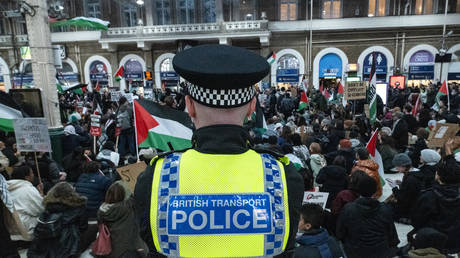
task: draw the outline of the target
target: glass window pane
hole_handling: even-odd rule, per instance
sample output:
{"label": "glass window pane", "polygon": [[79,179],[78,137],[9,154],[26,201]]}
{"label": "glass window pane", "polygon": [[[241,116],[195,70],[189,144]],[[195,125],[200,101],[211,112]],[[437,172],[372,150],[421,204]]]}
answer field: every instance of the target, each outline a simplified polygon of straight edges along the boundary
{"label": "glass window pane", "polygon": [[331,18],[340,18],[341,5],[340,0],[335,0],[337,1],[333,1],[333,7],[332,5],[333,11],[333,17]]}
{"label": "glass window pane", "polygon": [[279,58],[278,63],[278,69],[299,69],[300,66],[299,61],[295,56],[288,54],[286,54]]}
{"label": "glass window pane", "polygon": [[280,7],[280,20],[283,21],[287,20],[288,18],[288,5],[286,4],[281,4]]}
{"label": "glass window pane", "polygon": [[423,1],[425,2],[424,14],[432,14],[433,12],[433,0],[427,0]]}
{"label": "glass window pane", "polygon": [[415,14],[417,14],[418,15],[423,13],[423,0],[416,0],[415,9]]}
{"label": "glass window pane", "polygon": [[369,5],[368,16],[374,16],[375,14],[376,0],[369,0]]}
{"label": "glass window pane", "polygon": [[326,1],[324,1],[323,6],[322,14],[322,18],[330,18],[331,16],[331,2],[328,0]]}
{"label": "glass window pane", "polygon": [[386,12],[386,0],[378,0],[378,8],[377,12],[378,11],[377,15],[380,16],[385,16]]}
{"label": "glass window pane", "polygon": [[170,58],[168,58],[166,59],[161,62],[160,71],[163,72],[173,71],[172,63]]}
{"label": "glass window pane", "polygon": [[297,4],[292,3],[290,4],[289,5],[289,19],[292,20],[296,20],[297,18]]}

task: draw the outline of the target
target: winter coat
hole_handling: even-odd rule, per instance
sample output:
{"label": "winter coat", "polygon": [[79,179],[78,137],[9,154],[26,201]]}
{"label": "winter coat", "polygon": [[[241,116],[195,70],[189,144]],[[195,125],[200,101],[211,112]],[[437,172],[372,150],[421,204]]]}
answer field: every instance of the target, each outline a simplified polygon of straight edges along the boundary
{"label": "winter coat", "polygon": [[299,246],[295,250],[294,254],[294,258],[306,258],[304,257],[313,258],[336,258],[345,257],[336,239],[330,236],[325,229],[321,228],[322,229],[314,229],[307,232],[295,240]]}
{"label": "winter coat", "polygon": [[323,155],[318,154],[314,154],[310,156],[310,165],[311,171],[312,171],[315,178],[317,177],[320,170],[322,168],[326,166],[326,161]]}
{"label": "winter coat", "polygon": [[147,250],[147,246],[140,237],[138,224],[136,224],[133,198],[113,204],[103,203],[99,209],[97,215],[99,223],[104,223],[108,228],[110,232],[111,243],[117,243],[112,245],[112,252],[106,257],[111,258],[117,258],[127,251],[135,251],[139,249]]}
{"label": "winter coat", "polygon": [[339,166],[333,165],[328,165],[320,170],[316,179],[316,183],[321,185],[320,188],[320,192],[328,192],[329,194],[327,202],[326,207],[330,207],[331,203],[339,192],[346,189],[348,185],[347,174],[345,168]]}
{"label": "winter coat", "polygon": [[385,144],[377,147],[380,154],[382,158],[383,168],[384,166],[384,172],[386,173],[390,172],[391,169],[394,168],[392,161],[395,155],[398,154],[397,150],[390,146],[390,145]]}
{"label": "winter coat", "polygon": [[359,198],[361,196],[356,192],[352,190],[348,189],[342,191],[337,194],[336,198],[332,201],[331,210],[332,214],[334,214],[338,215],[343,209],[345,205]]}
{"label": "winter coat", "polygon": [[408,257],[411,258],[443,258],[447,257],[445,255],[440,253],[440,251],[434,248],[427,248],[423,249],[419,249],[411,250],[408,252]]}
{"label": "winter coat", "polygon": [[396,248],[399,242],[398,236],[395,227],[392,216],[391,208],[385,204],[378,201],[372,198],[360,198],[355,201],[346,205],[338,218],[336,234],[338,239],[342,240],[348,258],[364,258],[362,257],[384,258],[393,257],[393,248]]}
{"label": "winter coat", "polygon": [[408,131],[412,134],[416,134],[416,130],[418,129],[418,123],[416,119],[413,115],[409,114],[404,114],[402,119],[404,119],[408,126]]}
{"label": "winter coat", "polygon": [[332,164],[334,159],[338,156],[342,156],[345,158],[346,162],[345,168],[348,175],[350,173],[353,167],[355,158],[355,152],[350,148],[343,148],[333,152],[329,153],[325,155],[327,162],[327,163]]}
{"label": "winter coat", "polygon": [[66,135],[63,137],[62,138],[62,145],[63,151],[62,149],[63,156],[65,156],[72,153],[75,148],[79,146],[84,146],[89,140],[90,139],[86,136],[82,136],[75,134],[69,134],[71,135]]}
{"label": "winter coat", "polygon": [[34,233],[35,237],[26,255],[30,258],[60,258],[73,257],[79,253],[80,247],[80,233],[85,231],[89,225],[85,214],[86,198],[74,196],[65,199],[56,197],[52,195],[47,195],[44,199],[45,210],[39,219],[44,223],[38,223]]}
{"label": "winter coat", "polygon": [[410,218],[413,207],[417,200],[424,185],[424,178],[423,174],[419,171],[411,171],[404,175],[400,186],[392,189],[393,194],[396,200],[396,203],[394,203],[395,210],[395,214],[397,218],[403,217],[404,218]]}
{"label": "winter coat", "polygon": [[111,186],[112,180],[97,172],[95,173],[87,173],[81,174],[77,181],[75,185],[76,192],[83,196],[87,197],[86,215],[90,218],[96,218],[97,212],[100,206],[103,202],[105,198],[106,191]]}
{"label": "winter coat", "polygon": [[396,123],[397,123],[392,132],[392,136],[395,141],[396,148],[400,150],[405,148],[408,144],[408,125],[404,119],[400,119],[395,122]]}
{"label": "winter coat", "polygon": [[417,139],[413,147],[413,150],[409,153],[409,157],[411,158],[413,167],[418,167],[420,163],[421,150],[428,149],[426,141],[423,139]]}
{"label": "winter coat", "polygon": [[9,165],[10,167],[14,165],[19,162],[19,160],[16,156],[14,151],[11,147],[7,147],[1,151],[7,157],[9,161]]}
{"label": "winter coat", "polygon": [[103,149],[101,152],[100,151],[96,157],[97,160],[108,160],[110,161],[117,167],[119,163],[120,155],[117,153],[113,151],[107,149]]}
{"label": "winter coat", "polygon": [[435,178],[437,167],[435,164],[434,166],[428,165],[424,165],[419,168],[421,174],[423,174],[423,180],[424,182],[422,191],[423,190],[424,190],[432,187],[435,183]]}
{"label": "winter coat", "polygon": [[379,166],[377,163],[371,160],[358,160],[352,170],[352,173],[357,170],[361,170],[376,180],[377,184],[377,190],[375,194],[374,193],[373,198],[378,199],[382,194],[382,188],[380,180],[379,171],[378,173]]}
{"label": "winter coat", "polygon": [[8,227],[11,234],[11,239],[14,241],[18,240],[27,241],[31,241],[33,237],[33,232],[35,227],[37,223],[37,219],[44,210],[42,203],[43,198],[40,193],[29,181],[25,180],[8,180],[8,190],[13,201],[16,210],[19,216],[21,222],[27,232],[28,236],[23,236],[20,232],[19,225],[8,224]]}
{"label": "winter coat", "polygon": [[449,237],[445,247],[449,253],[456,253],[460,252],[460,221],[459,217],[460,211],[460,190],[459,185],[442,185],[435,183],[432,188],[422,192],[413,209],[411,220],[415,230],[417,230],[423,227],[431,227],[447,235]]}

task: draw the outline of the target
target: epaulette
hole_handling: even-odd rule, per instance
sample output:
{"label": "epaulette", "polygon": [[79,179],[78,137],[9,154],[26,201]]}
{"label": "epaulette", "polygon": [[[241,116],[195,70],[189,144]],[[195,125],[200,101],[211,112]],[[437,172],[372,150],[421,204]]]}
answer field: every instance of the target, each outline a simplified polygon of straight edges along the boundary
{"label": "epaulette", "polygon": [[184,148],[186,149],[178,150],[170,151],[166,152],[162,152],[158,154],[154,158],[153,157],[149,163],[151,167],[158,159],[163,158],[169,155],[170,154],[175,153],[179,153],[184,152],[190,149],[193,149],[191,148]]}
{"label": "epaulette", "polygon": [[258,153],[264,153],[272,155],[274,157],[285,165],[289,165],[289,158],[287,157],[283,154],[270,149],[265,148],[261,147],[252,147],[254,148],[250,148]]}

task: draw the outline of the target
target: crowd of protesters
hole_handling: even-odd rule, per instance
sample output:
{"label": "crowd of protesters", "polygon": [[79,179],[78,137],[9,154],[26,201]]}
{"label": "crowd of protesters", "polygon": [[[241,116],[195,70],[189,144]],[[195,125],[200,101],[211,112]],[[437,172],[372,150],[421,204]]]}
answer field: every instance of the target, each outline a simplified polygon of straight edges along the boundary
{"label": "crowd of protesters", "polygon": [[[267,126],[260,126],[254,117],[245,123],[251,135],[253,148],[281,154],[289,158],[304,179],[305,191],[329,192],[326,209],[314,204],[305,204],[300,212],[299,232],[294,257],[441,257],[460,253],[460,135],[448,140],[442,148],[429,148],[428,136],[438,123],[459,124],[460,97],[458,84],[450,84],[449,96],[435,97],[440,85],[429,85],[421,88],[389,89],[387,105],[377,97],[377,122],[371,125],[365,113],[365,100],[349,102],[344,106],[334,87],[321,90],[308,89],[308,106],[298,110],[301,93],[296,87],[264,90],[258,94],[258,117],[263,113]],[[48,153],[38,153],[37,164],[32,153],[24,154],[17,151],[13,134],[0,135],[0,189],[1,201],[0,257],[18,257],[18,250],[26,248],[28,257],[76,257],[89,248],[96,238],[99,223],[106,225],[110,232],[111,241],[117,243],[108,257],[146,257],[149,251],[139,233],[139,225],[148,222],[136,220],[135,205],[130,189],[124,184],[115,169],[137,161],[137,150],[141,160],[147,163],[159,151],[152,148],[136,150],[132,103],[123,95],[115,102],[108,91],[80,94],[69,93],[60,95],[61,118],[65,126],[62,141],[64,159],[59,165]],[[386,181],[379,173],[379,165],[372,159],[366,145],[375,130],[379,133],[377,147],[382,159],[385,174],[402,173],[402,180]],[[155,100],[173,109],[185,110],[184,94],[168,91],[156,93]],[[89,133],[90,115],[96,112],[101,115],[102,134],[95,143]],[[408,245],[398,248],[400,241],[394,223],[401,223],[413,226],[407,237]],[[391,197],[384,196],[382,185],[391,184]],[[141,94],[134,93],[133,98],[144,98]],[[416,109],[417,99],[423,103]],[[439,104],[437,111],[432,108],[435,103]]]}

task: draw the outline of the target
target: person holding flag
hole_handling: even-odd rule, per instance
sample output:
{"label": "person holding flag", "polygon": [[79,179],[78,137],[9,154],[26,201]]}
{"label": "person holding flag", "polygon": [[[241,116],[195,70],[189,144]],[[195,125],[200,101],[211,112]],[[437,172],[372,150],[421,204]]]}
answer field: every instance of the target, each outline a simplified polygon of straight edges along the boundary
{"label": "person holding flag", "polygon": [[[376,82],[377,78],[376,69],[376,62],[372,62],[372,64],[369,79],[368,101],[369,105],[369,116],[370,124],[373,125],[377,120],[377,103]],[[371,54],[373,55],[373,59],[371,60],[376,60],[376,53],[374,52]]]}
{"label": "person holding flag", "polygon": [[435,103],[432,108],[436,111],[439,111],[442,105],[442,101],[441,98],[444,98],[442,97],[447,96],[447,106],[446,103],[443,103],[445,107],[446,105],[449,112],[450,110],[450,106],[449,91],[448,84],[444,81],[439,90],[437,94],[436,93]]}

